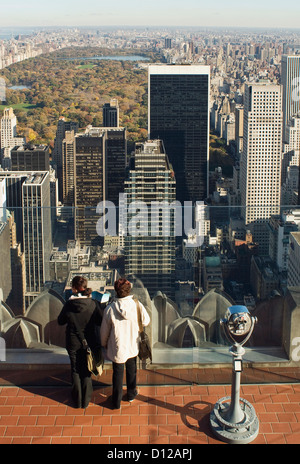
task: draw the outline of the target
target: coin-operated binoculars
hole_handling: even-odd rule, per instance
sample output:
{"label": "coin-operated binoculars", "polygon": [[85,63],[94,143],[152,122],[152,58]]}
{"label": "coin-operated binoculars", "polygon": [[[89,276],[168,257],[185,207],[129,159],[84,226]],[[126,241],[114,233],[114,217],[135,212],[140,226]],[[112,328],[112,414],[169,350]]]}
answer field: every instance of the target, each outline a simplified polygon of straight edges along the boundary
{"label": "coin-operated binoculars", "polygon": [[233,344],[229,350],[233,357],[232,380],[231,397],[225,397],[219,400],[215,405],[210,415],[210,422],[213,433],[221,440],[231,444],[244,444],[249,443],[257,437],[259,429],[259,423],[254,408],[249,402],[244,399],[240,398],[240,385],[241,373],[243,369],[243,360],[242,358],[245,353],[243,346],[251,336],[257,319],[251,316],[248,310],[245,306],[233,306],[228,308],[224,318],[219,322],[223,327],[227,337]]}

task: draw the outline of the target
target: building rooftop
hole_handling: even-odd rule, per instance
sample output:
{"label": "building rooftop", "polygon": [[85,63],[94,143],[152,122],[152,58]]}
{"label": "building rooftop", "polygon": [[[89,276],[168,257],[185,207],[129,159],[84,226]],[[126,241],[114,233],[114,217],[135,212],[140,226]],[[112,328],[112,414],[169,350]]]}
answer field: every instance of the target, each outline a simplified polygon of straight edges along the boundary
{"label": "building rooftop", "polygon": [[205,257],[205,263],[207,267],[219,267],[221,265],[221,261],[220,256],[209,256]]}
{"label": "building rooftop", "polygon": [[291,232],[291,235],[295,238],[296,242],[300,245],[300,232]]}
{"label": "building rooftop", "polygon": [[14,149],[14,151],[42,151],[40,150],[44,151],[48,149],[48,146],[43,144],[38,145],[30,144],[23,144],[25,145],[17,146]]}
{"label": "building rooftop", "polygon": [[42,184],[42,183],[46,177],[49,173],[47,172],[32,172],[27,178],[24,182],[25,185],[31,184],[38,185]]}
{"label": "building rooftop", "polygon": [[16,177],[16,178],[20,177],[24,178],[22,177],[42,176],[46,177],[48,173],[49,175],[49,171],[0,171],[0,177]]}

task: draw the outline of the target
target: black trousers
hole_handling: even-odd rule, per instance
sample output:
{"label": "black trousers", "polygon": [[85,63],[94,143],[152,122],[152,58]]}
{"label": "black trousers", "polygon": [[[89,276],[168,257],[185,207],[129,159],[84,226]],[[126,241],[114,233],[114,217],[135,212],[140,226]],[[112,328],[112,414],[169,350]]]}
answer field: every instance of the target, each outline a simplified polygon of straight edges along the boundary
{"label": "black trousers", "polygon": [[137,358],[136,357],[130,358],[124,363],[113,363],[113,392],[112,399],[114,407],[119,408],[121,402],[123,390],[123,382],[124,368],[126,368],[126,374],[127,396],[128,400],[134,399],[136,395],[136,375],[137,371],[136,362]]}
{"label": "black trousers", "polygon": [[85,349],[80,348],[80,349],[75,351],[71,350],[68,350],[71,366],[72,395],[75,408],[86,408],[89,404],[92,394],[93,390],[91,374],[87,368],[86,353]]}

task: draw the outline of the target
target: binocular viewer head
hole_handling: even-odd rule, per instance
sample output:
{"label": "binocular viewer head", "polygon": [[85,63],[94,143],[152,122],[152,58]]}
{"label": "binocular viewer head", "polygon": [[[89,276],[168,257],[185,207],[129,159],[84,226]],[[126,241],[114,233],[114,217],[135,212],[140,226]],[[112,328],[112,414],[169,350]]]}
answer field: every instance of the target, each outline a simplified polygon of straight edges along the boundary
{"label": "binocular viewer head", "polygon": [[[233,341],[238,342],[243,337],[248,337],[253,332],[254,325],[257,321],[256,317],[252,317],[246,307],[241,305],[235,305],[228,308],[225,314],[225,316],[220,322],[224,328],[226,333]],[[245,339],[244,343],[247,341]]]}

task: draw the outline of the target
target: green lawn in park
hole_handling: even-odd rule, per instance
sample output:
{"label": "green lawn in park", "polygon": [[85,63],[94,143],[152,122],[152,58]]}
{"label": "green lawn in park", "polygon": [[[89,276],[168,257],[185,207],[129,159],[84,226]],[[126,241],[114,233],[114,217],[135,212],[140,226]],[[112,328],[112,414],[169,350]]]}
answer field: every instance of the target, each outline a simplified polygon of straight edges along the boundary
{"label": "green lawn in park", "polygon": [[31,109],[33,109],[37,107],[36,105],[33,105],[29,103],[21,103],[17,104],[5,105],[0,105],[0,110],[2,111],[6,108],[10,107],[17,110],[23,110],[27,111]]}
{"label": "green lawn in park", "polygon": [[83,65],[78,65],[77,68],[82,69],[91,69],[95,67],[95,65],[91,64],[87,64]]}

